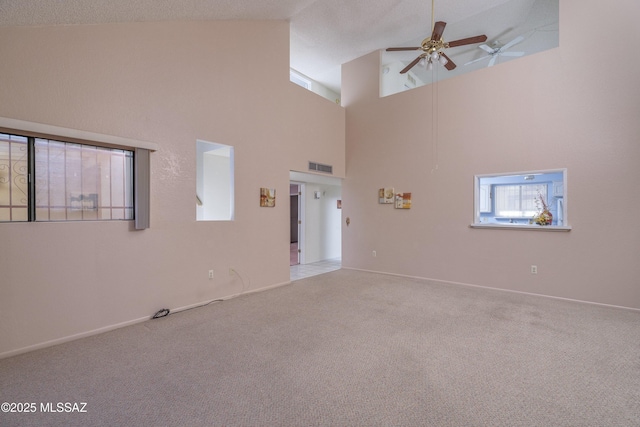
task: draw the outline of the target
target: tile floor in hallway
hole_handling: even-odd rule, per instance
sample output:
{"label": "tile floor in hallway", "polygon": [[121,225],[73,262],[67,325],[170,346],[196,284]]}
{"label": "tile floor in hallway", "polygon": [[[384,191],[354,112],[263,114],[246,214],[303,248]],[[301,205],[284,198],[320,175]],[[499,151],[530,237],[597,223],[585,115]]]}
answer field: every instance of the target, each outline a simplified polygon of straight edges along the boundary
{"label": "tile floor in hallway", "polygon": [[336,258],[334,259],[325,260],[314,263],[306,264],[299,264],[290,266],[290,280],[292,281],[333,271],[341,269],[341,258]]}

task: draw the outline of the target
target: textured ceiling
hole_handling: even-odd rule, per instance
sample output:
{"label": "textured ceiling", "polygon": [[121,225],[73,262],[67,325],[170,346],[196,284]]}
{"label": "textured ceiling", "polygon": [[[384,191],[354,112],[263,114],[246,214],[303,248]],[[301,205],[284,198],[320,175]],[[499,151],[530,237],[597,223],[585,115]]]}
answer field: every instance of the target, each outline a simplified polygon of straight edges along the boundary
{"label": "textured ceiling", "polygon": [[[431,31],[431,18],[432,2],[428,0],[102,0],[0,0],[0,26],[51,25],[66,25],[142,21],[199,20],[289,20],[291,28],[291,67],[340,93],[340,65],[370,52],[392,46],[417,46]],[[448,41],[483,33],[491,39],[515,31],[513,20],[521,20],[520,15],[515,15],[514,9],[526,12],[531,9],[533,3],[555,3],[557,12],[557,0],[435,0],[435,18],[448,23],[444,38]],[[484,13],[486,22],[472,18]],[[404,62],[410,62],[417,55],[412,52]],[[504,13],[500,11],[503,5],[509,10]],[[464,23],[469,26],[463,28],[455,23]]]}

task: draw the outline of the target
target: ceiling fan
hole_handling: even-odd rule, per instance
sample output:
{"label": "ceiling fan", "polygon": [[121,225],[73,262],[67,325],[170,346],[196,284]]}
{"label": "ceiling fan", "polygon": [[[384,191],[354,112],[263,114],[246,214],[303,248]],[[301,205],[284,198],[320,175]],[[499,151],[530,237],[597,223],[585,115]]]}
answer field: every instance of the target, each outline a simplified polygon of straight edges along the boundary
{"label": "ceiling fan", "polygon": [[496,41],[493,45],[495,47],[491,47],[486,44],[478,46],[483,50],[489,54],[479,58],[471,61],[464,64],[465,66],[485,59],[490,58],[488,65],[489,68],[494,65],[499,57],[502,56],[518,57],[523,56],[526,52],[508,52],[508,49],[521,42],[524,40],[524,36],[519,36],[499,48]]}
{"label": "ceiling fan", "polygon": [[430,70],[436,61],[442,65],[448,70],[452,70],[456,68],[456,64],[443,52],[444,49],[483,42],[487,40],[487,36],[483,35],[475,36],[446,43],[442,38],[446,23],[442,21],[437,21],[433,26],[433,31],[431,37],[425,38],[422,42],[420,47],[395,47],[387,48],[386,51],[403,51],[422,50],[423,52],[403,69],[399,74],[404,74],[419,63],[423,64]]}

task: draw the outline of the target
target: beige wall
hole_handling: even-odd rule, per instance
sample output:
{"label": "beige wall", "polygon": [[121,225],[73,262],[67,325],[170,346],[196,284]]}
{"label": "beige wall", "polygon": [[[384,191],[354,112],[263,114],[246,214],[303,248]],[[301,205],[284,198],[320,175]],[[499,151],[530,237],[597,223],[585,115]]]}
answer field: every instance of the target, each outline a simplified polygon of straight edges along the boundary
{"label": "beige wall", "polygon": [[[378,98],[379,59],[376,52],[344,65],[342,101],[347,110],[347,176],[343,184],[343,217],[350,217],[352,225],[343,228],[343,266],[622,306],[640,308],[640,200],[637,183],[640,179],[640,83],[640,57],[627,49],[631,40],[640,40],[640,29],[634,21],[640,14],[638,3],[630,0],[606,4],[594,1],[560,1],[560,48],[440,82],[436,94],[432,85],[382,99]],[[469,229],[473,216],[473,175],[556,168],[568,168],[568,200],[570,232],[547,232]],[[401,192],[413,192],[412,210],[397,210],[377,203],[377,189],[390,186]],[[435,94],[437,103],[437,138],[433,138],[432,103]],[[531,264],[538,266],[538,275],[530,275]],[[601,37],[602,31],[612,37]]]}
{"label": "beige wall", "polygon": [[[273,209],[258,208],[259,187],[271,187],[286,195],[290,170],[306,170],[308,160],[333,165],[336,176],[343,176],[343,219],[350,216],[352,225],[343,228],[343,262],[344,266],[640,308],[640,228],[637,220],[640,204],[635,183],[640,177],[639,58],[628,50],[628,41],[640,39],[634,20],[640,13],[637,2],[626,0],[603,6],[595,1],[561,1],[560,48],[438,83],[438,138],[435,144],[431,124],[432,87],[378,99],[378,55],[373,53],[343,66],[343,103],[346,107],[346,165],[345,160],[345,111],[338,106],[288,82],[288,25],[283,22],[215,22],[134,24],[0,29],[0,116],[154,142],[160,147],[152,156],[152,229],[137,232],[126,222],[0,224],[0,357],[146,318],[162,307],[175,308],[288,282],[289,207],[282,197]],[[471,229],[473,174],[568,167],[570,233]],[[195,222],[195,139],[229,144],[236,148],[236,220],[232,222]],[[400,211],[377,203],[377,189],[385,185],[413,193],[413,209]],[[616,29],[611,37],[601,37],[602,28]],[[538,276],[529,275],[530,264],[538,264]],[[215,279],[207,280],[208,269],[215,269]]]}
{"label": "beige wall", "polygon": [[[289,82],[289,28],[287,22],[222,22],[150,23],[0,29],[0,116],[153,142],[160,148],[151,155],[151,229],[133,232],[130,222],[0,224],[0,357],[146,318],[163,307],[174,309],[249,291],[289,282],[289,170],[306,170],[308,160],[333,165],[335,176],[344,177],[345,109]],[[195,222],[196,139],[235,146],[235,222]],[[275,208],[259,208],[259,187],[275,188],[280,195]],[[209,269],[214,269],[215,279],[208,280]]]}

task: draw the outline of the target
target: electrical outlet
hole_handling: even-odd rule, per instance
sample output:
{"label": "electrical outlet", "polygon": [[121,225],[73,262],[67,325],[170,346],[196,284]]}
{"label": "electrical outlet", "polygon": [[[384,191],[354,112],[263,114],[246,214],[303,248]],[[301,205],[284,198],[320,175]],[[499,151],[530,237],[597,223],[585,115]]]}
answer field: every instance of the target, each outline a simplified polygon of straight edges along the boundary
{"label": "electrical outlet", "polygon": [[208,278],[211,279],[215,278],[214,277],[214,270],[209,270],[208,274]]}
{"label": "electrical outlet", "polygon": [[372,257],[376,257],[377,255],[376,251],[374,249],[372,252]]}
{"label": "electrical outlet", "polygon": [[538,272],[537,265],[531,265],[530,270],[531,274],[537,274]]}

